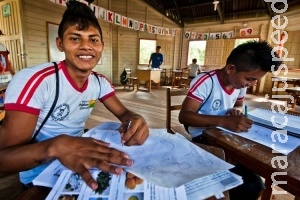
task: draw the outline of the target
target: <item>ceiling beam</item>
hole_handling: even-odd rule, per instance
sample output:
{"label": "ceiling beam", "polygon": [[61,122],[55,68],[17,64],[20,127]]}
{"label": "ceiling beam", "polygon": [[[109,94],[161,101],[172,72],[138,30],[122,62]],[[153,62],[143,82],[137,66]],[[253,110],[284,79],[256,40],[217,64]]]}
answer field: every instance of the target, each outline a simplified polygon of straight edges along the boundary
{"label": "ceiling beam", "polygon": [[[212,4],[212,1],[214,0],[204,0],[200,3],[197,3],[185,5],[181,5],[179,9],[191,8],[193,7],[207,5]],[[170,11],[175,10],[177,9],[175,7],[171,7],[169,8],[165,8],[166,11]],[[223,2],[226,1],[232,1],[230,0],[223,0]]]}
{"label": "ceiling beam", "polygon": [[174,1],[174,5],[175,5],[178,18],[180,21],[180,22],[184,24],[184,22],[182,22],[181,15],[180,14],[176,0],[172,0]]}
{"label": "ceiling beam", "polygon": [[217,11],[220,18],[221,24],[224,24],[224,4],[222,4],[222,10],[221,7],[220,3],[222,3],[220,2],[224,3],[224,0],[220,0],[220,1],[217,5]]}
{"label": "ceiling beam", "polygon": [[263,0],[261,0],[264,6],[265,5],[267,7],[268,11],[268,15],[270,18],[271,19],[274,15],[274,13],[271,7],[271,6],[270,2],[266,2]]}
{"label": "ceiling beam", "polygon": [[176,19],[170,16],[168,16],[166,15],[166,11],[161,8],[158,7],[158,5],[152,4],[154,3],[150,0],[144,0],[144,2],[145,2],[152,7],[152,8],[160,13],[175,23],[181,27],[185,26],[184,25],[183,21],[181,19],[181,22],[180,22]]}
{"label": "ceiling beam", "polygon": [[[220,15],[216,14],[212,14],[214,15],[205,15],[205,16],[190,18],[192,17],[186,18],[182,18],[183,20],[187,22],[192,20],[199,19],[207,18],[212,17],[217,17]],[[236,14],[245,13],[260,12],[268,10],[266,9],[256,9],[258,10],[245,11],[233,12],[224,14],[224,16],[229,15]]]}

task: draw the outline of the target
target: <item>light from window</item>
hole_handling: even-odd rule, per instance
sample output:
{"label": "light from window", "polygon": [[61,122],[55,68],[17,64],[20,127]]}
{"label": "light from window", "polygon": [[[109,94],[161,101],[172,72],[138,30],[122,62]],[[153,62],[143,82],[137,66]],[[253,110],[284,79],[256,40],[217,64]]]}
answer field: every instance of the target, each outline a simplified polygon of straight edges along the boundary
{"label": "light from window", "polygon": [[155,52],[156,44],[156,40],[150,40],[144,39],[140,39],[139,58],[139,64],[149,64],[149,60],[152,53]]}
{"label": "light from window", "polygon": [[189,41],[189,45],[188,56],[187,65],[191,64],[192,63],[192,59],[196,58],[197,60],[197,64],[202,65],[204,64],[205,57],[206,41]]}

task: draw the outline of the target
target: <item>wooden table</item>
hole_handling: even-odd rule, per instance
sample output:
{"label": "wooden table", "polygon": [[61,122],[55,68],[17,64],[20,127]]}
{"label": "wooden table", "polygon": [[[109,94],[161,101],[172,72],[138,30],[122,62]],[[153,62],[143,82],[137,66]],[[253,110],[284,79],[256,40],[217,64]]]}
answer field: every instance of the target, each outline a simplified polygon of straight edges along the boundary
{"label": "wooden table", "polygon": [[151,92],[151,82],[152,80],[155,84],[156,83],[158,90],[160,87],[160,83],[161,71],[163,70],[159,69],[144,69],[140,68],[142,69],[136,69],[137,79],[138,79],[137,84],[137,91],[139,90],[140,86],[140,81],[145,81],[149,92]]}
{"label": "wooden table", "polygon": [[286,181],[288,184],[279,184],[278,186],[296,196],[295,199],[299,200],[300,194],[300,146],[289,154],[287,157],[288,165],[286,169],[282,169],[278,168],[278,164],[275,160],[275,168],[272,167],[271,160],[277,156],[284,156],[283,154],[277,153],[272,153],[272,149],[265,146],[249,140],[240,136],[228,133],[216,128],[212,128],[204,130],[203,135],[209,144],[223,149],[225,152],[226,158],[230,158],[235,161],[247,167],[256,173],[265,178],[265,182],[266,188],[262,195],[261,200],[270,200],[272,195],[272,181],[271,177],[274,172],[286,172],[288,175],[279,175],[275,176],[275,181]]}
{"label": "wooden table", "polygon": [[285,91],[291,94],[291,96],[295,97],[294,98],[293,104],[292,107],[294,109],[297,103],[297,101],[300,97],[300,87],[290,87],[285,90]]}
{"label": "wooden table", "polygon": [[[288,85],[289,84],[293,84],[293,88],[294,87],[298,85],[300,86],[300,78],[292,77],[277,76],[273,76],[271,77],[272,83],[271,90],[270,94],[270,98],[272,98],[273,94],[273,90],[272,89],[275,88],[279,88],[280,83],[283,83],[283,81],[286,81]],[[278,92],[278,91],[276,91],[275,93],[277,96]]]}

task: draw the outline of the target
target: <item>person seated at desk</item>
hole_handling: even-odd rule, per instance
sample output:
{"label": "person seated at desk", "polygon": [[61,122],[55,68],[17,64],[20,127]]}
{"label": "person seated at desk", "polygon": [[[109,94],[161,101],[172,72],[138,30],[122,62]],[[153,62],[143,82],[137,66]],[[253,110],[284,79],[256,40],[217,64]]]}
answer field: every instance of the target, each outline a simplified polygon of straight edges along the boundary
{"label": "person seated at desk", "polygon": [[[246,93],[247,87],[255,84],[257,80],[261,79],[266,73],[271,71],[272,67],[278,68],[282,61],[273,61],[272,55],[278,57],[276,53],[272,53],[273,48],[266,41],[251,41],[240,45],[234,49],[232,51],[227,59],[226,66],[221,69],[213,70],[199,75],[192,80],[190,88],[182,104],[182,108],[179,114],[179,119],[180,123],[184,124],[189,133],[192,137],[194,142],[205,143],[204,139],[201,135],[205,127],[214,127],[219,126],[235,132],[247,132],[251,127],[253,121],[244,116],[238,107],[242,107]],[[242,176],[244,180],[244,184],[235,188],[230,191],[230,200],[253,200],[258,198],[265,187],[260,177],[249,170],[244,166],[237,165],[232,171]]]}
{"label": "person seated at desk", "polygon": [[[68,1],[67,6],[59,26],[56,42],[58,49],[65,54],[65,60],[57,63],[46,63],[21,70],[14,76],[7,89],[5,103],[6,114],[0,127],[0,173],[12,173],[19,172],[21,181],[29,191],[37,191],[33,189],[32,180],[40,174],[53,160],[58,159],[64,166],[80,175],[90,188],[97,189],[98,185],[88,170],[94,167],[113,174],[122,174],[123,170],[120,166],[131,166],[134,162],[125,153],[109,147],[107,143],[91,138],[78,137],[84,132],[85,122],[92,111],[96,100],[100,100],[110,112],[114,114],[122,123],[119,129],[123,145],[136,145],[143,144],[149,135],[149,129],[144,118],[126,108],[116,96],[113,86],[104,76],[92,71],[101,57],[104,45],[102,31],[94,12],[85,4],[78,1]],[[25,199],[43,199],[40,195]],[[54,94],[59,91],[58,95]]]}
{"label": "person seated at desk", "polygon": [[201,68],[200,65],[196,64],[197,63],[197,59],[195,58],[193,59],[192,60],[192,64],[191,64],[184,68],[182,69],[188,69],[189,71],[189,79],[193,79],[201,72]]}

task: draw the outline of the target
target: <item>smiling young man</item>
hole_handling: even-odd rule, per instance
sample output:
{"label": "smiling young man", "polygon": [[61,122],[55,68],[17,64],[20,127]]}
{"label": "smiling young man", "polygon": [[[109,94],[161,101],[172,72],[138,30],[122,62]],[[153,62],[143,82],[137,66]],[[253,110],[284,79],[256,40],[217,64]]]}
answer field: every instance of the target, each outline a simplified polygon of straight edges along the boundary
{"label": "smiling young man", "polygon": [[[273,48],[265,41],[254,41],[254,40],[238,46],[231,53],[227,59],[226,66],[221,69],[213,70],[206,73],[202,73],[192,80],[188,93],[182,104],[182,108],[179,114],[179,121],[186,126],[193,139],[193,141],[203,143],[202,132],[206,127],[212,127],[219,126],[235,132],[247,132],[252,125],[253,121],[244,116],[237,107],[242,107],[245,96],[248,87],[253,85],[274,67],[276,69],[281,63],[281,61],[273,61],[272,52]],[[244,167],[239,166],[231,170],[243,176],[245,184],[230,191],[230,200],[236,200],[242,199],[245,200],[253,200],[258,198],[264,186],[260,178]]]}
{"label": "smiling young man", "polygon": [[[14,76],[6,91],[5,106],[6,114],[0,129],[0,173],[7,173],[20,172],[21,182],[26,186],[30,185],[32,180],[56,158],[68,168],[79,174],[92,189],[96,189],[98,185],[89,172],[89,167],[95,167],[114,174],[122,174],[122,168],[115,165],[131,166],[133,162],[125,153],[109,148],[107,143],[90,138],[77,137],[82,134],[87,119],[92,110],[97,99],[103,103],[122,123],[119,130],[122,135],[122,142],[128,145],[138,145],[143,143],[149,135],[149,129],[143,117],[127,109],[116,96],[113,86],[105,77],[92,71],[101,57],[104,46],[101,28],[92,10],[86,5],[77,1],[68,1],[66,10],[60,23],[56,42],[59,50],[65,53],[65,60],[57,63],[57,72],[53,63],[46,63],[36,66],[23,69]],[[33,141],[34,135],[49,112],[51,114]],[[55,99],[57,89],[59,89],[58,98],[53,111],[50,109]]]}

